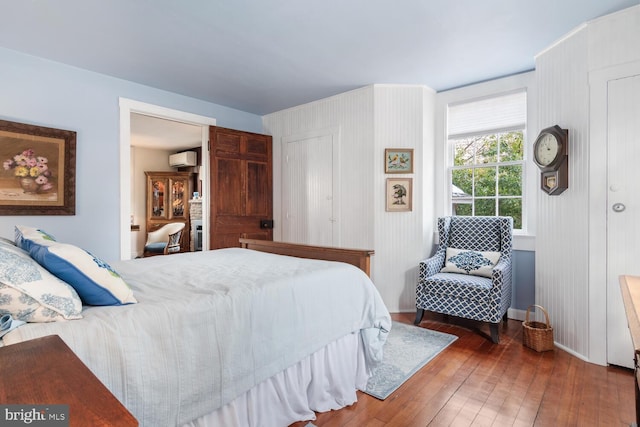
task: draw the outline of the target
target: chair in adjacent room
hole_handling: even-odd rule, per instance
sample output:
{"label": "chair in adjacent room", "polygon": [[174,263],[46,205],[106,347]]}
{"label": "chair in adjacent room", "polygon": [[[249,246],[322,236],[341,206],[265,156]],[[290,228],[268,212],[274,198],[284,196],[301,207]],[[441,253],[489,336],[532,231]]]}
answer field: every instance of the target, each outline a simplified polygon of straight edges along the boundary
{"label": "chair in adjacent room", "polygon": [[143,257],[158,255],[165,255],[180,252],[181,248],[180,242],[182,232],[185,227],[185,224],[180,222],[176,222],[166,224],[157,230],[147,233],[147,241],[145,244]]}
{"label": "chair in adjacent room", "polygon": [[501,319],[507,321],[507,311],[511,303],[512,285],[512,249],[513,221],[511,217],[452,216],[438,218],[439,244],[436,253],[431,257],[419,263],[419,276],[416,291],[416,325],[422,321],[425,310],[489,323],[491,338],[494,343],[499,343],[498,327]]}

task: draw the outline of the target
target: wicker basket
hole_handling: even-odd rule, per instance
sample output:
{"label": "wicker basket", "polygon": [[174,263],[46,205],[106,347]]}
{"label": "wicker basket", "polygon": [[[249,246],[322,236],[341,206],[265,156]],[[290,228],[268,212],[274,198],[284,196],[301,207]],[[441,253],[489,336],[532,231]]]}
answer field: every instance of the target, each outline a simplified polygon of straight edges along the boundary
{"label": "wicker basket", "polygon": [[[528,307],[526,314],[525,322],[523,322],[523,344],[532,349],[539,352],[553,350],[554,348],[553,329],[550,324],[548,312],[541,306],[537,305],[532,305]],[[530,310],[534,307],[538,307],[544,313],[546,320],[546,324],[541,322],[533,321],[529,321],[529,316]]]}

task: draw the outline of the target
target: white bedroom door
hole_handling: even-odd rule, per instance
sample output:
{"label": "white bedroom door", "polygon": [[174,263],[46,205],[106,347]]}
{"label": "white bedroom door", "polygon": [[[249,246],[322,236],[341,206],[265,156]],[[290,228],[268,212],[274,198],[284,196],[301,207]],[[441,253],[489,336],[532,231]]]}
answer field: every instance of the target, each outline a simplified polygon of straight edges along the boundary
{"label": "white bedroom door", "polygon": [[283,192],[282,196],[283,218],[283,240],[287,242],[327,246],[333,246],[337,244],[335,237],[337,230],[334,197],[334,136],[331,134],[315,135],[305,135],[287,139],[283,144]]}
{"label": "white bedroom door", "polygon": [[640,275],[640,252],[639,248],[640,236],[640,169],[637,164],[640,157],[640,75],[632,76],[608,81],[607,90],[607,133],[608,155],[607,226],[607,363],[633,368],[633,347],[628,328],[621,295],[619,280],[620,275]]}

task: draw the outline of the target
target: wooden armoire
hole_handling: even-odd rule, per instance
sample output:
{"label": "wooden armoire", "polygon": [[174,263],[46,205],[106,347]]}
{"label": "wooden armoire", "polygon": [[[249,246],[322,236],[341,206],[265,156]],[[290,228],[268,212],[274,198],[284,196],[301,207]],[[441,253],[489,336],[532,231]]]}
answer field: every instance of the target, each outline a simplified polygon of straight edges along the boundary
{"label": "wooden armoire", "polygon": [[273,240],[272,173],[272,136],[216,127],[210,127],[210,149],[211,184],[210,211],[211,215],[210,230],[210,249],[240,246],[239,237],[268,240]]}

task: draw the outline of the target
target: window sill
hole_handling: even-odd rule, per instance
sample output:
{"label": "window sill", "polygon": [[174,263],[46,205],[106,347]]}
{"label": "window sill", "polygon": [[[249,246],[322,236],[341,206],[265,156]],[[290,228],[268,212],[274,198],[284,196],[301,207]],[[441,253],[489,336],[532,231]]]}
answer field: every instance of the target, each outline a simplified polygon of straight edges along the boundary
{"label": "window sill", "polygon": [[513,240],[513,249],[520,251],[535,251],[535,236],[531,235],[522,234],[518,234],[514,233]]}

